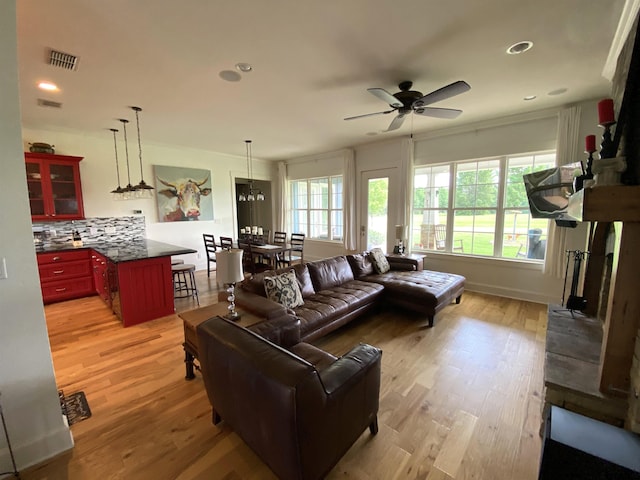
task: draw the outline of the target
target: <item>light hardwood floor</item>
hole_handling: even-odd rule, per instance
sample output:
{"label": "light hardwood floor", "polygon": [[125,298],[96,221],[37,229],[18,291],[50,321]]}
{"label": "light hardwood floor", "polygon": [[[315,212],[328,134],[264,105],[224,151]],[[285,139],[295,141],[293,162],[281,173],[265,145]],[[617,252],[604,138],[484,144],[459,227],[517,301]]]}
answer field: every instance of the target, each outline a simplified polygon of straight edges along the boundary
{"label": "light hardwood floor", "polygon": [[[466,292],[460,305],[452,304],[436,316],[435,328],[425,328],[426,320],[390,309],[364,317],[315,343],[335,354],[342,354],[360,341],[373,344],[383,349],[378,436],[372,436],[366,430],[327,478],[447,480],[451,479],[530,480],[537,478],[541,442],[538,432],[540,427],[546,309],[543,305]],[[194,381],[184,381],[182,321],[175,315],[124,329],[97,296],[47,306],[45,310],[58,386],[67,393],[85,391],[93,416],[70,427],[76,444],[72,452],[22,474],[23,479],[70,479],[74,480],[113,479],[273,479],[273,474],[229,428],[212,426],[209,405],[199,372]],[[218,301],[214,276],[207,280],[206,272],[197,272],[202,305]],[[193,300],[177,300],[178,312],[195,307]]]}

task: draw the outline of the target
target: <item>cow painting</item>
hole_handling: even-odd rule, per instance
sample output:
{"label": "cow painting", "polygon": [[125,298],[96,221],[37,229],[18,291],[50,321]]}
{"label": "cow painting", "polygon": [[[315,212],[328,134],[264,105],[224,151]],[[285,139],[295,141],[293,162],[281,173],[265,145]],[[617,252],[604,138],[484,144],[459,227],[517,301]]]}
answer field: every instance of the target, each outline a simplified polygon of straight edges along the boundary
{"label": "cow painting", "polygon": [[[158,201],[159,215],[162,222],[189,221],[196,221],[201,219],[201,198],[211,195],[211,188],[203,187],[210,179],[208,173],[206,176],[196,177],[187,176],[183,178],[178,178],[156,175],[157,180],[167,188],[159,188],[157,193]],[[213,215],[205,215],[205,219],[210,220]]]}

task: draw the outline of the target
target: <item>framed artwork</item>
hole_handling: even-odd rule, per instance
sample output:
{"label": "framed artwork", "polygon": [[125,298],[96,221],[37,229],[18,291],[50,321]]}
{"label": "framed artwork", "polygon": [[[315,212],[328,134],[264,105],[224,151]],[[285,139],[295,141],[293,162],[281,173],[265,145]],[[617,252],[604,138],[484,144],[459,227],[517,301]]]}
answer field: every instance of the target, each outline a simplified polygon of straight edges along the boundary
{"label": "framed artwork", "polygon": [[154,165],[154,174],[156,181],[156,196],[159,222],[194,221],[200,221],[213,220],[213,205],[211,191],[211,171],[204,169],[200,169]]}

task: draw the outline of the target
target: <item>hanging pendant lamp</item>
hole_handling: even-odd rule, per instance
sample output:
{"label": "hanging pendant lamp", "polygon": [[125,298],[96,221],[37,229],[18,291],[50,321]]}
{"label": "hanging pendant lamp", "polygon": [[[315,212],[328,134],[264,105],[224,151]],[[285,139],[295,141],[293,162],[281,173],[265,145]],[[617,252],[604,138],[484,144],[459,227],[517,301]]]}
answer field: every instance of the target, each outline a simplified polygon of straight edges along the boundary
{"label": "hanging pendant lamp", "polygon": [[111,191],[112,197],[115,200],[123,200],[124,191],[120,185],[120,178],[119,167],[117,146],[116,137],[117,129],[111,128],[110,130],[113,134],[114,146],[116,166],[117,178],[117,188]]}
{"label": "hanging pendant lamp", "polygon": [[260,190],[256,191],[253,187],[254,183],[252,169],[252,156],[251,154],[252,140],[245,140],[246,148],[247,168],[249,191],[247,195],[242,192],[239,194],[238,201],[261,201],[265,200],[265,196]]}
{"label": "hanging pendant lamp", "polygon": [[128,150],[128,142],[127,138],[126,125],[129,121],[125,119],[118,119],[123,125],[124,139],[126,159],[127,169],[127,174],[128,184],[123,189],[123,199],[128,200],[134,198],[135,191],[135,187],[131,186],[130,175],[130,170]]}
{"label": "hanging pendant lamp", "polygon": [[154,188],[145,182],[143,176],[143,167],[142,158],[141,141],[139,119],[139,112],[143,110],[139,107],[133,106],[130,108],[135,111],[137,131],[137,135],[139,151],[139,157],[141,180],[134,188],[135,190],[135,198],[152,198]]}

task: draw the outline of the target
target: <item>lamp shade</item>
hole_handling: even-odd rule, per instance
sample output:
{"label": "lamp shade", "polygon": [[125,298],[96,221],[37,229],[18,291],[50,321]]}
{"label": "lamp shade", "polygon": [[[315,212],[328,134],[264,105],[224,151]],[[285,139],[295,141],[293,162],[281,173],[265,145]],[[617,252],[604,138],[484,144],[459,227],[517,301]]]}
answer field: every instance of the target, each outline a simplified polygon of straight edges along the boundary
{"label": "lamp shade", "polygon": [[216,273],[218,281],[224,284],[229,284],[239,282],[243,280],[244,276],[242,264],[243,254],[244,253],[242,249],[232,249],[228,250],[216,251]]}
{"label": "lamp shade", "polygon": [[403,240],[408,237],[407,236],[408,230],[406,226],[404,225],[396,225],[395,227],[396,235],[395,233],[395,238],[399,240]]}

